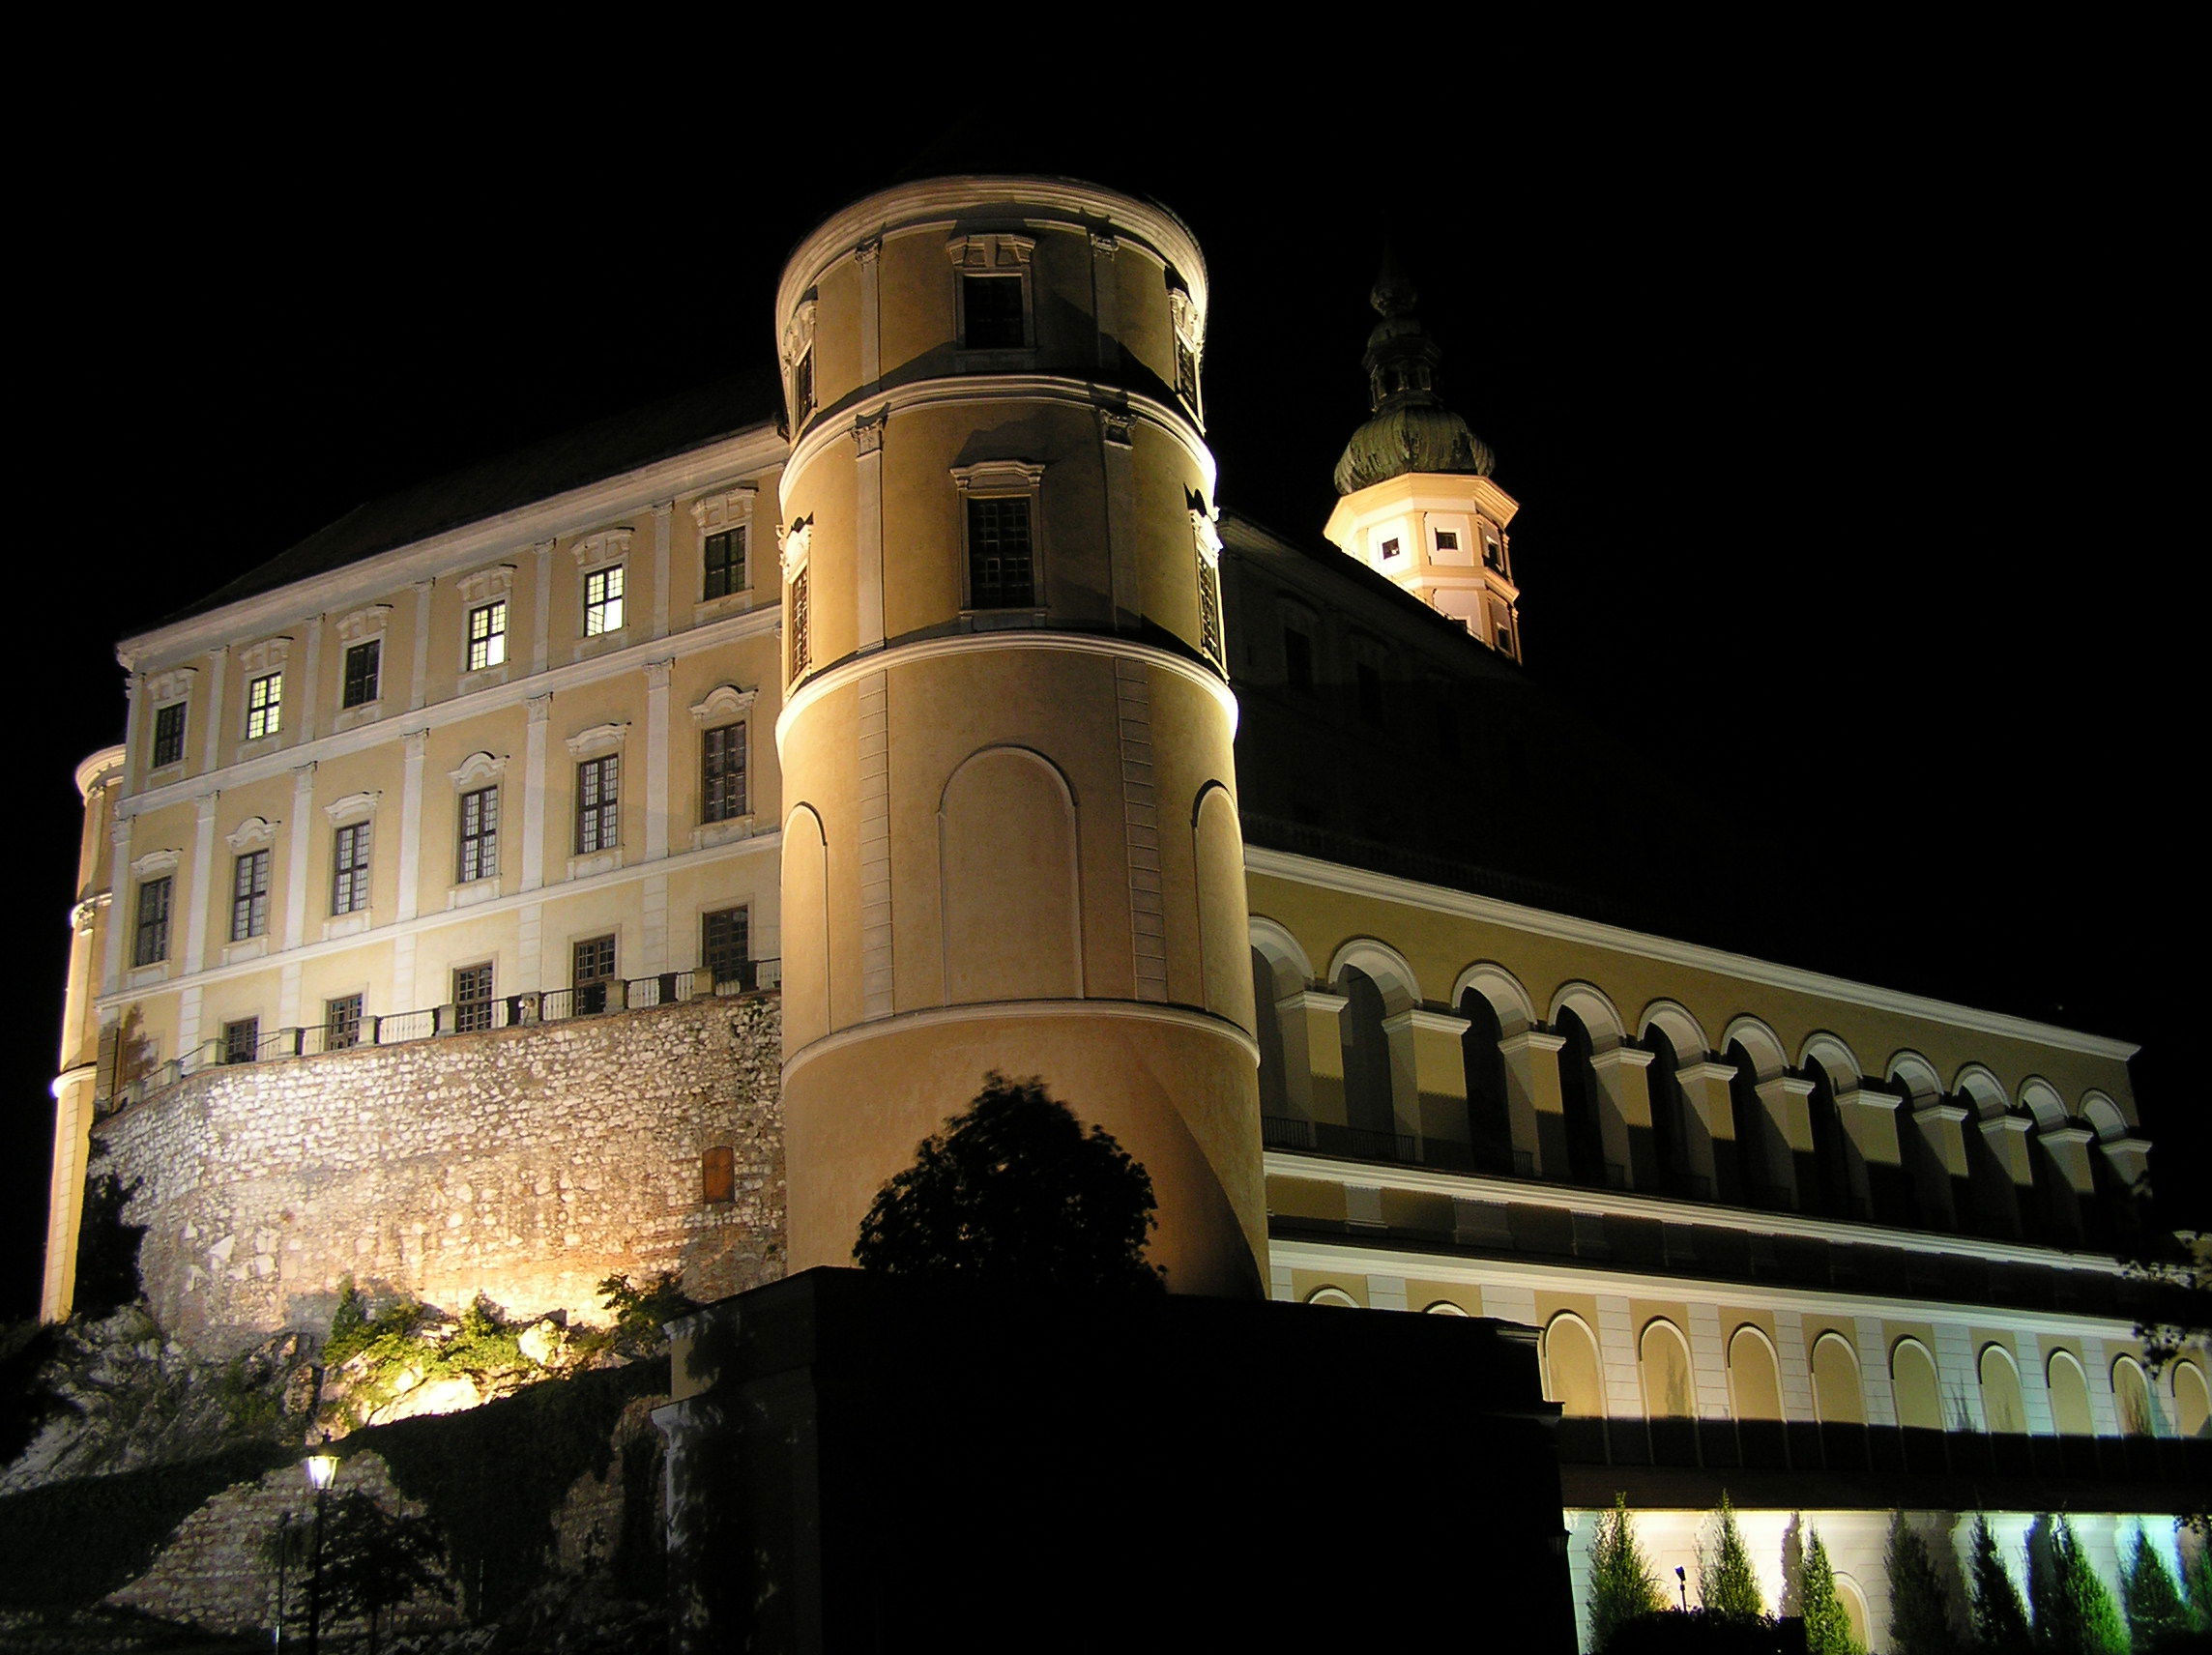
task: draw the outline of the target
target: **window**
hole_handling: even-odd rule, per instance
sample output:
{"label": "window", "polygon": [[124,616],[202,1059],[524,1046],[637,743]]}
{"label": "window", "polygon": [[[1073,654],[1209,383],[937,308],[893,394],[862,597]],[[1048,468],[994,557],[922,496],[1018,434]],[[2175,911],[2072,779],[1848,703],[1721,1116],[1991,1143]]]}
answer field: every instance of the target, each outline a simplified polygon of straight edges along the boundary
{"label": "window", "polygon": [[810,625],[808,569],[802,566],[793,575],[791,585],[791,631],[790,635],[791,678],[796,681],[810,668]]}
{"label": "window", "polygon": [[1381,557],[1385,560],[1396,558],[1401,553],[1401,540],[1396,537],[1386,537],[1381,543]]}
{"label": "window", "polygon": [[364,822],[338,828],[335,833],[332,914],[342,915],[367,910],[369,904],[369,841],[370,824]]}
{"label": "window", "polygon": [[1315,686],[1313,642],[1310,635],[1295,627],[1286,626],[1283,634],[1287,682],[1289,686],[1310,692]]}
{"label": "window", "polygon": [[373,639],[350,647],[345,653],[341,707],[350,709],[376,701],[379,696],[381,640]]}
{"label": "window", "polygon": [[970,607],[976,610],[1032,607],[1034,602],[1030,504],[1028,498],[971,498],[968,503]]}
{"label": "window", "polygon": [[703,599],[713,599],[743,591],[746,587],[746,531],[743,526],[709,535],[704,542],[704,571]]}
{"label": "window", "polygon": [[1176,343],[1177,388],[1181,398],[1195,410],[1198,403],[1198,362],[1197,355],[1191,344],[1179,334]]}
{"label": "window", "polygon": [[703,731],[702,745],[702,822],[712,823],[726,821],[744,815],[747,809],[747,728],[742,722]]}
{"label": "window", "polygon": [[701,960],[715,985],[734,982],[749,988],[753,985],[749,957],[749,910],[742,907],[701,915]]}
{"label": "window", "polygon": [[577,767],[575,854],[582,855],[614,849],[619,842],[619,753],[585,761]]}
{"label": "window", "polygon": [[326,1001],[325,1051],[334,1051],[351,1048],[359,1044],[364,1014],[364,996],[356,994]]}
{"label": "window", "polygon": [[498,788],[489,787],[465,794],[460,799],[458,882],[464,884],[496,876],[498,872]]}
{"label": "window", "polygon": [[1218,570],[1202,556],[1198,561],[1197,579],[1200,619],[1201,645],[1206,653],[1218,664],[1225,664],[1220,610]]}
{"label": "window", "polygon": [[795,431],[813,412],[815,405],[811,342],[799,358],[793,367],[792,393],[792,424]]}
{"label": "window", "polygon": [[1024,277],[1019,274],[968,274],[962,276],[963,344],[968,350],[1019,349],[1026,345]]}
{"label": "window", "polygon": [[597,636],[622,629],[624,623],[625,566],[619,564],[592,572],[585,577],[584,599],[585,603],[584,625],[586,637]]}
{"label": "window", "polygon": [[187,702],[177,702],[158,709],[155,715],[152,763],[156,769],[179,762],[183,758],[186,735]]}
{"label": "window", "polygon": [[471,609],[468,619],[467,670],[474,672],[502,664],[506,661],[507,601],[501,599]]}
{"label": "window", "polygon": [[735,1176],[734,1147],[724,1146],[709,1147],[702,1152],[702,1193],[704,1203],[711,1205],[728,1203],[735,1200]]}
{"label": "window", "polygon": [[1484,547],[1483,557],[1486,566],[1504,573],[1504,556],[1501,538],[1496,530],[1485,524],[1481,532]]}
{"label": "window", "polygon": [[241,855],[235,859],[230,942],[237,943],[264,935],[267,929],[271,852],[263,848]]}
{"label": "window", "polygon": [[132,956],[133,968],[159,963],[166,958],[168,950],[172,882],[168,876],[142,883],[138,891]]}
{"label": "window", "polygon": [[252,680],[248,685],[247,738],[250,740],[277,734],[279,730],[282,682],[282,673],[272,673]]}
{"label": "window", "polygon": [[1361,719],[1378,726],[1385,722],[1385,713],[1382,678],[1379,668],[1369,661],[1357,661],[1355,665],[1356,687],[1358,710]]}
{"label": "window", "polygon": [[1449,530],[1437,530],[1435,534],[1436,548],[1441,552],[1457,551],[1459,543],[1457,532]]}
{"label": "window", "polygon": [[486,963],[453,970],[452,977],[454,1015],[454,1031],[461,1032],[489,1031],[493,1026],[493,967]]}
{"label": "window", "polygon": [[572,948],[572,980],[574,1010],[577,1014],[598,1013],[607,1009],[607,983],[615,977],[616,937],[609,935],[575,942]]}
{"label": "window", "polygon": [[222,1029],[222,1061],[227,1064],[249,1063],[256,1060],[258,1048],[258,1019],[257,1017],[226,1022]]}

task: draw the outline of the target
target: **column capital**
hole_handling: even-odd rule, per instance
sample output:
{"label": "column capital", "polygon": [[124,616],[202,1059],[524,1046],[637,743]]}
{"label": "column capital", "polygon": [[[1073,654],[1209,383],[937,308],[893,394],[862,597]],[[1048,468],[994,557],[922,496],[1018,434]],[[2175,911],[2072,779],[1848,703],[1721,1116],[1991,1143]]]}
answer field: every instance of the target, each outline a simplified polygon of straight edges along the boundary
{"label": "column capital", "polygon": [[2002,1116],[1983,1118],[1978,1124],[1986,1137],[2000,1137],[2008,1133],[2017,1136],[2023,1135],[2033,1130],[2034,1122],[2030,1117],[2007,1114]]}
{"label": "column capital", "polygon": [[1970,1112],[1964,1106],[1938,1100],[1925,1105],[1916,1105],[1911,1112],[1916,1122],[1961,1124],[1967,1118]]}
{"label": "column capital", "polygon": [[1460,1036],[1470,1027],[1470,1021],[1452,1014],[1436,1012],[1422,1007],[1415,1007],[1383,1019],[1382,1027],[1387,1031],[1404,1028],[1419,1031]]}
{"label": "column capital", "polygon": [[1646,1068],[1653,1061],[1654,1054],[1647,1050],[1622,1044],[1601,1051],[1593,1052],[1591,1060],[1592,1067],[1601,1073],[1621,1068],[1640,1070]]}
{"label": "column capital", "polygon": [[1695,1081],[1710,1084],[1726,1085],[1732,1082],[1737,1072],[1732,1064],[1707,1060],[1678,1065],[1675,1071],[1676,1081],[1684,1083]]}
{"label": "column capital", "polygon": [[1509,1056],[1520,1056],[1529,1053],[1556,1054],[1565,1046],[1565,1037],[1557,1033],[1531,1029],[1502,1037],[1499,1043],[1500,1051]]}
{"label": "column capital", "polygon": [[1800,1076],[1782,1074],[1756,1083],[1755,1089],[1761,1098],[1770,1101],[1777,1096],[1807,1098],[1815,1089],[1815,1082]]}
{"label": "column capital", "polygon": [[2061,1125],[2043,1129],[2036,1134],[2040,1140],[2049,1145],[2086,1145],[2095,1141],[2097,1135],[2089,1127],[2075,1125]]}

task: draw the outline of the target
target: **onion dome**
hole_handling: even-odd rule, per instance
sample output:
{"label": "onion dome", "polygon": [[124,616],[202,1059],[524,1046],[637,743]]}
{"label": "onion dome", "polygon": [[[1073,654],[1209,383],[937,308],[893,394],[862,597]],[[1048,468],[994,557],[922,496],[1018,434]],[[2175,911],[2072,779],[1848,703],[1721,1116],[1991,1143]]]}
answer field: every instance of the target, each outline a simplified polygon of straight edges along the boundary
{"label": "onion dome", "polygon": [[1371,304],[1382,318],[1370,334],[1363,360],[1370,381],[1372,415],[1353,435],[1335,468],[1334,485],[1341,496],[1410,472],[1490,476],[1496,460],[1492,451],[1436,393],[1434,386],[1442,352],[1413,314],[1417,295],[1387,250],[1382,272],[1371,294]]}

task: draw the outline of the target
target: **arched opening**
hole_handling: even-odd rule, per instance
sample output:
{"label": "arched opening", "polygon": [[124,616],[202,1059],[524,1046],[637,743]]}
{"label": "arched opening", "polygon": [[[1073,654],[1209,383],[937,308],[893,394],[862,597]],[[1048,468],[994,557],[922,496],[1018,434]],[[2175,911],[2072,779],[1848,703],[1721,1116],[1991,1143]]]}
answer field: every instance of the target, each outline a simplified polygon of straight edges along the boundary
{"label": "arched opening", "polygon": [[1820,1213],[1835,1218],[1867,1216],[1866,1184],[1863,1160],[1843,1124],[1827,1067],[1817,1060],[1809,1061],[1802,1071],[1811,1088],[1808,1098],[1814,1164],[1810,1180],[1800,1174],[1799,1188],[1815,1192]]}
{"label": "arched opening", "polygon": [[1695,1416],[1694,1387],[1689,1350],[1679,1330],[1663,1319],[1651,1321],[1644,1331],[1639,1348],[1640,1375],[1646,1416],[1655,1419],[1687,1419]]}
{"label": "arched opening", "polygon": [[1985,1429],[1993,1434],[2021,1434],[2026,1431],[2026,1417],[2017,1365],[2011,1355],[2003,1347],[1992,1344],[1983,1350],[1979,1364],[1979,1382]]}
{"label": "arched opening", "polygon": [[2006,1118],[2001,1107],[1992,1114],[1978,1113],[1965,1123],[1965,1143],[1977,1233],[1999,1238],[2016,1238],[2021,1231],[2017,1189],[2011,1171],[2000,1154],[1993,1135],[2011,1130],[2000,1123]]}
{"label": "arched opening", "polygon": [[1424,1307],[1424,1314],[1440,1315],[1465,1318],[1470,1315],[1469,1311],[1457,1303],[1447,1299],[1440,1299]]}
{"label": "arched opening", "polygon": [[2195,1362],[2184,1359],[2175,1362],[2170,1369],[2174,1423],[2178,1436],[2193,1438],[2212,1437],[2212,1386],[2208,1386],[2204,1373]]}
{"label": "arched opening", "polygon": [[2047,1379],[2053,1431],[2062,1436],[2092,1436],[2094,1432],[2085,1376],[2078,1358],[2068,1351],[2060,1350],[2052,1352],[2047,1367]]}
{"label": "arched opening", "polygon": [[1760,1330],[1747,1324],[1737,1328],[1729,1344],[1729,1376],[1732,1408],[1738,1421],[1779,1421],[1782,1417],[1778,1365],[1772,1346]]}
{"label": "arched opening", "polygon": [[1339,1308],[1360,1308],[1358,1301],[1343,1291],[1332,1287],[1323,1287],[1310,1292],[1303,1302],[1309,1305]]}
{"label": "arched opening", "polygon": [[1921,1073],[1920,1060],[1914,1059],[1915,1068],[1893,1068],[1890,1084],[1902,1096],[1898,1124],[1901,1153],[1915,1223],[1929,1230],[1951,1231],[1957,1228],[1951,1171],[1941,1147],[1945,1109],[1932,1069]]}
{"label": "arched opening", "polygon": [[1900,1340],[1891,1352],[1891,1381],[1898,1425],[1906,1429],[1939,1430],[1943,1428],[1942,1404],[1935,1361],[1925,1346],[1912,1339]]}
{"label": "arched opening", "polygon": [[2139,1244],[2139,1213],[2137,1196],[2108,1153],[2101,1139],[2090,1147],[2089,1160],[2092,1176],[2095,1240],[2099,1246],[2124,1252]]}
{"label": "arched opening", "polygon": [[1249,981],[1242,957],[1249,944],[1242,838],[1233,799],[1225,785],[1210,781],[1199,793],[1194,809],[1192,832],[1204,1002],[1208,1010],[1242,1026],[1248,1017],[1244,997]]}
{"label": "arched opening", "polygon": [[1342,1050],[1348,1142],[1343,1147],[1354,1155],[1374,1159],[1400,1159],[1399,1145],[1390,1033],[1384,1027],[1388,1009],[1381,986],[1362,970],[1347,966],[1340,974],[1339,989],[1347,1002],[1338,1018]]}
{"label": "arched opening", "polygon": [[1732,1116],[1740,1171],[1740,1186],[1745,1204],[1774,1209],[1787,1208],[1790,1204],[1787,1183],[1778,1174],[1778,1155],[1788,1153],[1757,1089],[1759,1076],[1753,1059],[1740,1041],[1730,1041],[1724,1057],[1732,1071],[1729,1088]]}
{"label": "arched opening", "polygon": [[1865,1596],[1855,1580],[1837,1574],[1835,1581],[1838,1600],[1844,1611],[1853,1644],[1861,1650],[1869,1646],[1869,1615]]}
{"label": "arched opening", "polygon": [[1865,1407],[1856,1354],[1844,1336],[1831,1331],[1821,1334],[1815,1342],[1812,1351],[1812,1372],[1816,1415],[1822,1424],[1865,1424]]}
{"label": "arched opening", "polygon": [[1568,1312],[1555,1316],[1545,1329],[1542,1350],[1546,1399],[1558,1404],[1568,1417],[1602,1418],[1606,1412],[1595,1340],[1586,1324]]}
{"label": "arched opening", "polygon": [[1293,1104],[1288,1084],[1285,1031],[1275,993],[1273,965],[1257,946],[1248,950],[1253,983],[1255,1033],[1261,1053],[1258,1081],[1265,1137],[1274,1131],[1275,1123],[1289,1123],[1302,1119],[1303,1111]]}
{"label": "arched opening", "polygon": [[1517,1166],[1513,1150],[1507,1072],[1500,1045],[1503,1035],[1497,1010],[1483,995],[1470,988],[1461,995],[1460,1012],[1469,1025],[1462,1037],[1472,1160],[1477,1171],[1507,1176],[1528,1169]]}
{"label": "arched opening", "polygon": [[2157,1435],[2151,1393],[2143,1369],[2132,1355],[2121,1354],[2112,1364],[2111,1384],[2117,1420],[2122,1436],[2148,1437]]}
{"label": "arched opening", "polygon": [[1557,1055],[1571,1180],[1593,1187],[1620,1187],[1625,1184],[1625,1169],[1611,1167],[1606,1157],[1597,1084],[1591,1061],[1593,1042],[1581,1016],[1567,1007],[1559,1010],[1555,1027],[1563,1043]]}
{"label": "arched opening", "polygon": [[1298,1148],[1315,1148],[1314,1078],[1308,1044],[1308,1015],[1304,1002],[1312,972],[1295,938],[1276,922],[1255,915],[1249,928],[1256,1038],[1261,1050],[1260,1082],[1264,1142]]}
{"label": "arched opening", "polygon": [[1672,1042],[1664,1031],[1654,1028],[1647,1036],[1652,1059],[1645,1071],[1655,1153],[1665,1192],[1691,1199],[1710,1200],[1713,1193],[1709,1180],[1698,1173],[1693,1161],[1687,1106],[1677,1075],[1678,1061]]}
{"label": "arched opening", "polygon": [[2083,1225],[2080,1199],[2072,1180],[2040,1130],[2030,1136],[2029,1155],[2033,1185],[2033,1204],[2040,1221],[2038,1228],[2052,1243],[2062,1246],[2077,1246],[2083,1240]]}

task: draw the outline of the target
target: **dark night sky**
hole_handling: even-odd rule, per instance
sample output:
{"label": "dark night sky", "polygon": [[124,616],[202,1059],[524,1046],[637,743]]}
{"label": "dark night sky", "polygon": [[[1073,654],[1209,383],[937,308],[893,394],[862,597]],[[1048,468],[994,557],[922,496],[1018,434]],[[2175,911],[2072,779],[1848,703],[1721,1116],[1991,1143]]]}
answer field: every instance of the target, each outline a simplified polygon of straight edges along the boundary
{"label": "dark night sky", "polygon": [[1837,897],[1804,915],[1808,937],[1880,924],[1895,942],[1888,982],[2147,1042],[2135,1078],[2173,1220],[2212,1225],[2197,1151],[2207,1139],[2180,1068],[2196,1025],[2154,932],[2193,923],[2201,886],[2187,856],[2165,663],[2183,648],[2181,439],[2165,386],[2201,363],[2160,136],[2133,110],[2059,128],[2030,107],[1936,101],[1902,81],[1854,92],[1604,98],[1580,83],[1475,121],[1352,122],[1291,102],[1219,102],[1196,131],[1161,137],[1077,93],[994,148],[939,101],[877,105],[850,138],[785,142],[769,119],[714,127],[679,115],[584,121],[562,105],[465,124],[306,109],[218,127],[180,100],[119,160],[34,179],[21,209],[41,229],[26,372],[43,421],[26,450],[18,525],[50,553],[28,570],[38,637],[16,657],[32,749],[22,779],[20,1017],[0,1115],[0,1315],[34,1308],[76,810],[71,768],[122,729],[114,644],[366,498],[669,391],[770,367],[771,289],[784,253],[825,213],[901,175],[974,166],[1079,173],[1159,195],[1190,221],[1211,260],[1208,403],[1226,508],[1318,537],[1334,455],[1366,408],[1358,361],[1379,244],[1390,225],[1445,351],[1443,392],[1499,452],[1498,479],[1524,504],[1514,534],[1529,669],[1665,767],[1790,835],[1838,872]]}

